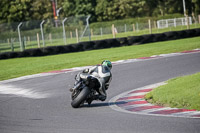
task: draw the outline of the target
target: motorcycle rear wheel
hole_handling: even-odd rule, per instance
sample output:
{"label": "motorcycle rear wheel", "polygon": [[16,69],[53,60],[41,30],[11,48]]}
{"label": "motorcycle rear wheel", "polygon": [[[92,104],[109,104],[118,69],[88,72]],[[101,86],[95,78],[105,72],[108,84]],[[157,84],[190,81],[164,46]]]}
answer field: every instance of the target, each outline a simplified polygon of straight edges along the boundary
{"label": "motorcycle rear wheel", "polygon": [[90,93],[90,91],[88,87],[84,87],[78,95],[79,96],[77,96],[73,99],[72,100],[71,105],[73,108],[77,108],[80,107],[81,103],[83,103],[87,98],[87,97]]}

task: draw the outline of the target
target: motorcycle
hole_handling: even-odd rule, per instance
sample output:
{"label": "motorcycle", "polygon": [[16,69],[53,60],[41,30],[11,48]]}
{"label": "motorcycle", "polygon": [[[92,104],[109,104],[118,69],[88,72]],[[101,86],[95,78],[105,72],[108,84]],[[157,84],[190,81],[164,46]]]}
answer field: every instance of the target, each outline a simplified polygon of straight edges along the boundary
{"label": "motorcycle", "polygon": [[72,102],[71,100],[71,105],[73,108],[77,108],[84,104],[84,103],[88,103],[89,106],[93,100],[98,100],[98,95],[97,95],[99,91],[98,88],[99,90],[100,85],[99,81],[95,78],[91,76],[90,76],[85,80],[80,79],[80,73],[75,76],[75,81],[73,89],[71,96]]}

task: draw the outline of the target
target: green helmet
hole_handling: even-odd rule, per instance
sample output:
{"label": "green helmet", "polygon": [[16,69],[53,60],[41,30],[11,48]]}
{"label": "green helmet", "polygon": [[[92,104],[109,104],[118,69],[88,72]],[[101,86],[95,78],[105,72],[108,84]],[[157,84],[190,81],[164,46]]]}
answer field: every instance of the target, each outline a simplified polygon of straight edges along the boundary
{"label": "green helmet", "polygon": [[107,66],[110,70],[112,67],[112,63],[110,61],[106,60],[105,59],[102,63],[103,66]]}

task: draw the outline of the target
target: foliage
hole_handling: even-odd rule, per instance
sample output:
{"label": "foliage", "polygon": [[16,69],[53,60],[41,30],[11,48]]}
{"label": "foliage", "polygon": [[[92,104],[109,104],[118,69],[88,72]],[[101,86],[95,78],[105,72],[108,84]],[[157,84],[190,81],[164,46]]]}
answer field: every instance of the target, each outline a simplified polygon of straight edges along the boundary
{"label": "foliage", "polygon": [[[80,15],[91,15],[90,22],[103,21],[107,21],[119,19],[129,18],[146,17],[165,16],[169,14],[174,14],[176,13],[183,14],[183,0],[156,0],[158,1],[152,0],[75,0],[77,1],[71,0],[53,0],[57,2],[57,9],[62,8],[59,14],[59,17],[66,17]],[[8,2],[7,0],[0,0],[0,23],[20,22],[23,21],[36,19],[37,20],[41,20],[49,18],[53,18],[52,0],[12,0]],[[186,13],[191,16],[192,14],[196,16],[200,14],[200,0],[185,0],[186,6]]]}
{"label": "foliage", "polygon": [[95,21],[95,12],[96,0],[75,0],[77,1],[71,0],[64,0],[63,5],[63,9],[66,16],[70,16],[85,15],[90,15],[92,16],[91,20],[94,21]]}
{"label": "foliage", "polygon": [[52,6],[50,0],[36,0],[32,2],[31,7],[32,15],[32,19],[41,20],[49,18],[53,18]]}
{"label": "foliage", "polygon": [[27,20],[31,19],[30,9],[32,0],[13,0],[8,2],[7,0],[1,0],[0,3],[0,22],[20,22],[22,20]]}

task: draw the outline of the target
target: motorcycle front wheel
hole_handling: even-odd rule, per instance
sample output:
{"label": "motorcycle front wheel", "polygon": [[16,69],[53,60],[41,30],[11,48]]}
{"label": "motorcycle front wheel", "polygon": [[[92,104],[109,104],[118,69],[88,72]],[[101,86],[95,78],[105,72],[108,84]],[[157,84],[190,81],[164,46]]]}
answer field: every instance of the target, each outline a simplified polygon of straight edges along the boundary
{"label": "motorcycle front wheel", "polygon": [[87,99],[87,97],[90,93],[90,91],[88,87],[84,87],[80,92],[74,92],[77,94],[73,94],[72,92],[72,99],[71,106],[74,108],[78,108],[81,104],[82,103]]}

